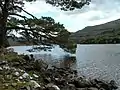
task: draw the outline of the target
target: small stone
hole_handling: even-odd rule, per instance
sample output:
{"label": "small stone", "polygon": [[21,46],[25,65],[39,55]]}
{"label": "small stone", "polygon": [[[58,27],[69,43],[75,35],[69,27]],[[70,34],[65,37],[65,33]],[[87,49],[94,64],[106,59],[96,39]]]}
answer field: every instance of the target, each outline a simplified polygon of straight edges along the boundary
{"label": "small stone", "polygon": [[22,76],[24,77],[22,78],[26,78],[30,75],[27,73],[24,73]]}
{"label": "small stone", "polygon": [[56,81],[60,80],[58,79],[60,78],[55,78]]}
{"label": "small stone", "polygon": [[25,90],[28,89],[26,90],[31,90],[31,87],[29,86],[27,86]]}
{"label": "small stone", "polygon": [[18,79],[14,79],[18,82],[21,80]]}
{"label": "small stone", "polygon": [[3,69],[9,70],[11,68],[8,66],[3,66]]}
{"label": "small stone", "polygon": [[60,90],[60,88],[58,86],[51,83],[50,83],[46,85],[47,89],[50,90]]}
{"label": "small stone", "polygon": [[7,64],[7,61],[0,61],[0,65],[4,65]]}
{"label": "small stone", "polygon": [[46,78],[45,77],[44,82],[49,83],[51,82],[51,78]]}
{"label": "small stone", "polygon": [[68,84],[70,90],[76,90],[75,85],[73,84]]}
{"label": "small stone", "polygon": [[20,69],[20,72],[25,72],[25,71]]}
{"label": "small stone", "polygon": [[40,77],[38,75],[34,74],[32,75],[36,78]]}
{"label": "small stone", "polygon": [[8,47],[7,52],[11,53],[9,52],[13,53],[14,52],[14,48],[9,48]]}
{"label": "small stone", "polygon": [[8,79],[12,79],[12,75],[6,75],[7,80]]}
{"label": "small stone", "polygon": [[75,85],[73,84],[68,84],[70,88],[71,87],[75,87]]}
{"label": "small stone", "polygon": [[32,80],[30,82],[31,86],[33,86],[35,88],[41,87],[36,81]]}
{"label": "small stone", "polygon": [[4,70],[2,69],[4,68],[0,67],[0,71]]}
{"label": "small stone", "polygon": [[33,78],[34,77],[30,77],[31,81]]}
{"label": "small stone", "polygon": [[16,71],[18,70],[14,67],[11,67],[11,70]]}
{"label": "small stone", "polygon": [[20,89],[18,90],[30,90],[29,87],[20,87]]}
{"label": "small stone", "polygon": [[15,72],[15,74],[14,72],[15,76],[19,76],[19,72]]}
{"label": "small stone", "polygon": [[56,90],[60,90],[60,88],[56,85],[51,86]]}
{"label": "small stone", "polygon": [[11,64],[14,64],[11,66],[19,66],[21,64],[19,62],[15,62]]}
{"label": "small stone", "polygon": [[3,85],[6,87],[10,86],[6,83],[6,84]]}
{"label": "small stone", "polygon": [[21,80],[24,78],[21,76],[18,78]]}
{"label": "small stone", "polygon": [[16,87],[17,85],[17,83],[12,83],[11,86]]}
{"label": "small stone", "polygon": [[113,80],[111,80],[109,84],[110,84],[111,89],[117,89],[118,88],[116,82]]}

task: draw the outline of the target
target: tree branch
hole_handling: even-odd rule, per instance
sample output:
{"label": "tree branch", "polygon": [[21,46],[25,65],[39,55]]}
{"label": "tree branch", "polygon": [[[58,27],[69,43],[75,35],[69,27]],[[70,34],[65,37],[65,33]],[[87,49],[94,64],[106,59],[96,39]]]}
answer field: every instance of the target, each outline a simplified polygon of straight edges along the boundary
{"label": "tree branch", "polygon": [[[7,27],[7,30],[15,29],[28,30],[32,32],[32,30],[36,30],[36,28],[30,28],[32,29],[22,27],[16,26],[12,27]],[[39,34],[40,36],[48,39],[51,40],[55,41],[54,38],[55,37],[49,36],[49,37],[46,35]],[[34,34],[34,31],[33,32]]]}
{"label": "tree branch", "polygon": [[26,30],[36,30],[36,28],[30,28],[32,29],[22,27],[16,26],[12,27],[6,27],[7,30],[17,29]]}
{"label": "tree branch", "polygon": [[23,16],[19,14],[13,13],[9,13],[9,15],[12,15],[20,17],[26,19],[26,18],[29,19],[25,16]]}
{"label": "tree branch", "polygon": [[29,15],[34,18],[37,19],[36,17],[28,12],[22,8],[18,6],[13,6],[13,8],[17,8],[21,9],[21,10]]}

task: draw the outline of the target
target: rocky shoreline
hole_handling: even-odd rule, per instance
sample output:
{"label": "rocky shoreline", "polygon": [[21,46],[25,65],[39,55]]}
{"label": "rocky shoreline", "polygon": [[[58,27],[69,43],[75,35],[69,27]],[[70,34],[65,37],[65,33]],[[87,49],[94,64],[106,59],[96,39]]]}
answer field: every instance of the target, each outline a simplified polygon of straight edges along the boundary
{"label": "rocky shoreline", "polygon": [[115,82],[115,81],[112,80],[109,82],[103,80],[93,79],[88,79],[81,75],[82,76],[78,76],[77,71],[69,68],[60,68],[53,66],[50,67],[50,66],[43,62],[45,61],[41,60],[34,60],[32,57],[31,60],[28,56],[24,55],[18,55],[15,59],[11,61],[12,60],[6,60],[5,58],[2,60],[0,60],[0,90],[115,90],[118,88]]}

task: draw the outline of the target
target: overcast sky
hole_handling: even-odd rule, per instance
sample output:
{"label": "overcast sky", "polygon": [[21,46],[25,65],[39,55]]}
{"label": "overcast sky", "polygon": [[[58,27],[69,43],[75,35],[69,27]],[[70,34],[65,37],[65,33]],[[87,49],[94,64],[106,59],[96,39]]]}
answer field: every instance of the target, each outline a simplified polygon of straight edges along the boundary
{"label": "overcast sky", "polygon": [[36,16],[36,17],[40,18],[42,16],[49,16],[55,19],[56,22],[60,22],[61,24],[65,24],[64,25],[69,31],[74,32],[82,29],[87,26],[91,26],[96,25],[110,21],[115,20],[120,18],[120,0],[92,0],[91,4],[88,7],[87,5],[83,7],[83,8],[79,10],[69,11],[65,12],[67,11],[62,11],[59,9],[50,5],[45,3],[44,0],[39,0],[33,3],[26,3],[24,8],[29,12]]}

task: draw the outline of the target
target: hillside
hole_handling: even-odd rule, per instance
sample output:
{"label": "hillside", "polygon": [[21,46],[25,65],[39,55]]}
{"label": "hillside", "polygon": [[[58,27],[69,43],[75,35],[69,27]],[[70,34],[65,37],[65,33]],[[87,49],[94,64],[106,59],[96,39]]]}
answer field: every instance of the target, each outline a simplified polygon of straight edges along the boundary
{"label": "hillside", "polygon": [[78,43],[83,43],[83,41],[85,41],[89,39],[94,39],[99,38],[103,37],[101,38],[106,37],[104,38],[112,37],[116,37],[116,34],[118,36],[120,32],[119,33],[120,25],[120,19],[116,20],[103,24],[92,26],[88,26],[83,29],[76,32],[71,35],[70,39],[71,39],[77,42]]}

